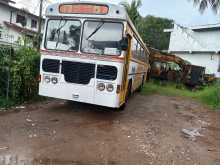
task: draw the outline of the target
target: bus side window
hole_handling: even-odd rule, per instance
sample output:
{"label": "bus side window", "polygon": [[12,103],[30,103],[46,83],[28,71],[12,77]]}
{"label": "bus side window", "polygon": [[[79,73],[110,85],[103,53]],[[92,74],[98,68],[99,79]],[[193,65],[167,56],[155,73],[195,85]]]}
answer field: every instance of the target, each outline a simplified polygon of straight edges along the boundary
{"label": "bus side window", "polygon": [[147,62],[147,59],[146,54],[143,48],[142,50],[142,60],[143,62]]}
{"label": "bus side window", "polygon": [[142,49],[140,44],[138,44],[138,52],[137,59],[141,60],[141,49]]}
{"label": "bus side window", "polygon": [[140,60],[143,61],[143,49],[141,45],[140,56]]}
{"label": "bus side window", "polygon": [[140,60],[143,61],[143,47],[141,45],[140,56]]}
{"label": "bus side window", "polygon": [[137,55],[137,44],[138,44],[136,39],[135,38],[131,39],[133,40],[132,45],[132,55],[135,59]]}
{"label": "bus side window", "polygon": [[144,61],[147,62],[147,54],[144,50],[143,54],[144,52],[143,57]]}
{"label": "bus side window", "polygon": [[138,41],[136,45],[135,58],[137,58],[138,54]]}

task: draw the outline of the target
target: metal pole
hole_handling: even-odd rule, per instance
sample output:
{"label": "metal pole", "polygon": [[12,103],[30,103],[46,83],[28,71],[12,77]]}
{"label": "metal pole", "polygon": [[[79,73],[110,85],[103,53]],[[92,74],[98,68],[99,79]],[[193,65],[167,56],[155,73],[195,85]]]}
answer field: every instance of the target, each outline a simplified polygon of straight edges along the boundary
{"label": "metal pole", "polygon": [[40,0],[40,7],[39,11],[38,26],[38,36],[37,37],[38,41],[37,44],[38,42],[37,46],[38,50],[40,50],[41,38],[41,34],[42,20],[42,16],[43,4],[43,0]]}

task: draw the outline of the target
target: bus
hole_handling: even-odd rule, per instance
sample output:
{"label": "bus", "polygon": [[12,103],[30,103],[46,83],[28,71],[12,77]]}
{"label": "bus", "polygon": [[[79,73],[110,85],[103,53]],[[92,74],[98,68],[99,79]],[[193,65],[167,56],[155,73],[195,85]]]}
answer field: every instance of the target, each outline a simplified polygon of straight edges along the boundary
{"label": "bus", "polygon": [[46,9],[46,23],[41,48],[40,76],[39,91],[39,95],[54,98],[97,105],[117,109],[123,108],[126,104],[130,95],[135,91],[142,88],[148,75],[149,65],[149,57],[150,53],[148,49],[135,28],[124,7],[115,4],[91,2],[65,2],[52,4]]}

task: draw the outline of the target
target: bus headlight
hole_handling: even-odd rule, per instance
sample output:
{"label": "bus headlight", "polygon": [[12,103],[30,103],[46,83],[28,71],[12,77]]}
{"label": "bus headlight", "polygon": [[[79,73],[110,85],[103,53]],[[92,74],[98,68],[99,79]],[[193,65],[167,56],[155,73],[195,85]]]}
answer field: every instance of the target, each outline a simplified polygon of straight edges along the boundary
{"label": "bus headlight", "polygon": [[99,91],[104,91],[105,89],[105,84],[103,83],[98,83],[97,88]]}
{"label": "bus headlight", "polygon": [[50,83],[50,76],[44,76],[44,80],[46,83]]}
{"label": "bus headlight", "polygon": [[58,82],[58,78],[57,77],[53,77],[52,76],[51,81],[53,84],[57,84]]}
{"label": "bus headlight", "polygon": [[113,92],[114,88],[113,84],[108,84],[106,89],[107,89],[108,92]]}

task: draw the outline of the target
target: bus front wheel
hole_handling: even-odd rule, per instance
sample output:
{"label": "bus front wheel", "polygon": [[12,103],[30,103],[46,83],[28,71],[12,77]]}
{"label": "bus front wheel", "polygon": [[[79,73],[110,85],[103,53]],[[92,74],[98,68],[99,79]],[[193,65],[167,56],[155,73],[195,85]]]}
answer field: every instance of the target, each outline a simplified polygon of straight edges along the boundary
{"label": "bus front wheel", "polygon": [[143,90],[145,82],[145,77],[143,75],[141,84],[137,91],[140,92]]}
{"label": "bus front wheel", "polygon": [[121,107],[120,106],[118,110],[121,111],[125,110],[126,106],[130,96],[131,96],[132,92],[132,82],[130,79],[128,86],[128,87],[125,98],[125,102]]}

